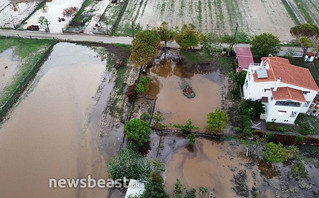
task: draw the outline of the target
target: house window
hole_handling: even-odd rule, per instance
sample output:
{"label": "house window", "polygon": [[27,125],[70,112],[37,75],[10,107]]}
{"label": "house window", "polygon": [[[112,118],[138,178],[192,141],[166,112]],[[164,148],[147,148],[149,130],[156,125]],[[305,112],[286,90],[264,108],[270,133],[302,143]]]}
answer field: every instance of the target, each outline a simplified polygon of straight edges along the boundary
{"label": "house window", "polygon": [[272,121],[276,121],[276,119],[272,119]]}
{"label": "house window", "polygon": [[303,91],[303,94],[306,95],[310,93],[310,91]]}
{"label": "house window", "polygon": [[275,105],[280,106],[287,106],[296,107],[300,107],[301,105],[301,103],[290,101],[277,101],[275,104]]}
{"label": "house window", "polygon": [[288,122],[288,120],[284,120],[284,122]]}
{"label": "house window", "polygon": [[271,99],[272,102],[274,98],[272,94]]}
{"label": "house window", "polygon": [[306,101],[308,102],[304,103],[304,107],[308,107],[310,103],[310,101]]}
{"label": "house window", "polygon": [[290,117],[294,118],[295,116],[296,118],[297,112],[293,111],[292,111]]}
{"label": "house window", "polygon": [[286,113],[288,111],[278,110],[278,112],[282,113]]}
{"label": "house window", "polygon": [[250,72],[248,72],[248,79],[251,80]]}
{"label": "house window", "polygon": [[248,81],[246,79],[245,86],[247,90],[248,87]]}
{"label": "house window", "polygon": [[266,92],[270,91],[270,89],[264,89],[264,92]]}

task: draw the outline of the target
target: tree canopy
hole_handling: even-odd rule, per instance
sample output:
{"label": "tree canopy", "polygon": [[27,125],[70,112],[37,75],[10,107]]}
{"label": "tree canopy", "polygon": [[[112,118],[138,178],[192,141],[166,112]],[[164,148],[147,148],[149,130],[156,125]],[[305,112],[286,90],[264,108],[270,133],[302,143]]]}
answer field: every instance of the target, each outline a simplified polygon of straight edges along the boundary
{"label": "tree canopy", "polygon": [[42,17],[39,17],[38,22],[41,26],[43,26],[46,32],[50,32],[50,31],[49,27],[50,23],[47,18],[43,17],[45,16],[40,16]]}
{"label": "tree canopy", "polygon": [[201,40],[202,36],[198,30],[197,32],[195,25],[191,24],[187,25],[183,25],[180,31],[179,30],[176,36],[176,41],[180,46],[183,49],[187,49],[194,48],[198,46]]}
{"label": "tree canopy", "polygon": [[263,33],[263,34],[256,36],[255,36],[251,42],[252,49],[253,53],[261,57],[265,57],[269,55],[270,54],[275,55],[279,52],[280,48],[279,46],[280,42],[280,41],[277,37],[270,33]]}
{"label": "tree canopy", "polygon": [[290,29],[290,33],[294,36],[298,38],[302,36],[311,37],[318,37],[319,35],[319,27],[313,24],[302,24],[295,26]]}
{"label": "tree canopy", "polygon": [[219,109],[216,109],[215,111],[208,114],[207,119],[207,128],[209,132],[214,133],[222,132],[223,130],[223,129],[227,128],[229,120],[229,116],[226,112]]}
{"label": "tree canopy", "polygon": [[158,53],[158,49],[160,42],[160,37],[157,31],[155,30],[145,30],[138,33],[132,42],[131,52],[130,61],[131,61],[136,65],[143,65],[147,63],[153,59]]}
{"label": "tree canopy", "polygon": [[137,146],[142,146],[146,143],[148,142],[150,134],[151,134],[151,129],[149,123],[144,121],[140,119],[134,119],[127,122],[126,121],[125,127],[125,131],[128,136],[127,137],[139,145]]}
{"label": "tree canopy", "polygon": [[311,40],[307,37],[305,36],[301,36],[299,39],[301,45],[303,49],[303,56],[304,58],[309,48],[313,46],[313,44]]}
{"label": "tree canopy", "polygon": [[163,41],[164,41],[165,45],[166,48],[166,43],[170,41],[174,40],[175,32],[172,28],[169,27],[167,22],[163,22],[160,27],[157,28],[157,31],[160,37],[160,40]]}

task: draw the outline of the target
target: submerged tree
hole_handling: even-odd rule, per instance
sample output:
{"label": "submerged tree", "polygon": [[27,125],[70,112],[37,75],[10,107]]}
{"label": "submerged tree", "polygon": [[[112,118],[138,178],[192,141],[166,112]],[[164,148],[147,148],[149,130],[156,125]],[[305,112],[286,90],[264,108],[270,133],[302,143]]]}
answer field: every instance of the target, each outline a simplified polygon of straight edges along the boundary
{"label": "submerged tree", "polygon": [[226,112],[219,109],[216,109],[215,111],[208,114],[207,119],[207,128],[209,132],[214,133],[218,133],[222,132],[225,128],[227,128],[229,120],[229,116]]}
{"label": "submerged tree", "polygon": [[47,18],[44,17],[44,16],[40,16],[42,17],[39,17],[38,22],[43,28],[44,26],[44,28],[46,32],[50,32],[50,31],[49,27],[50,23]]}
{"label": "submerged tree", "polygon": [[139,119],[135,119],[128,121],[125,125],[125,132],[131,140],[135,142],[138,146],[142,146],[149,141],[149,138],[151,133],[151,129],[149,123],[143,120]]}
{"label": "submerged tree", "polygon": [[167,22],[163,22],[159,28],[157,28],[158,33],[160,37],[160,40],[164,42],[164,58],[166,61],[166,54],[167,42],[174,40],[175,35],[175,31],[171,28],[169,27]]}

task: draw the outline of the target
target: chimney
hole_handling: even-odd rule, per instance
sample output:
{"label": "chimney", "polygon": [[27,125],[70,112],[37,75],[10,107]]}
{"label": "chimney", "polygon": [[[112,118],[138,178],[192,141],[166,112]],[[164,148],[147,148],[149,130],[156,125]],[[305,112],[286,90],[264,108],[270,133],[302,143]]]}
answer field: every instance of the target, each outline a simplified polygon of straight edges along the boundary
{"label": "chimney", "polygon": [[281,79],[279,76],[275,84],[275,86],[273,90],[273,91],[277,91],[277,89],[280,83]]}

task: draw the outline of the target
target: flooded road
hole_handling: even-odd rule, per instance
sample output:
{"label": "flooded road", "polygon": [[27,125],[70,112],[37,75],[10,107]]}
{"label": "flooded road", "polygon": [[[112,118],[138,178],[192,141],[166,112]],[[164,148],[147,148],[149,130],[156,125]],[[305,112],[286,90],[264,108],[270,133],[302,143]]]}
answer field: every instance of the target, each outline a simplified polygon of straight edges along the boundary
{"label": "flooded road", "polygon": [[1,53],[0,54],[0,96],[6,85],[7,87],[9,83],[12,82],[14,76],[18,71],[20,64],[21,66],[21,61],[16,57],[14,55],[14,50],[12,49],[8,49]]}
{"label": "flooded road", "polygon": [[61,189],[48,189],[48,178],[86,178],[89,174],[94,178],[107,178],[106,164],[96,143],[96,137],[99,132],[96,124],[100,122],[100,117],[104,109],[94,109],[100,95],[108,97],[113,85],[103,87],[103,93],[96,93],[103,80],[108,82],[109,76],[105,74],[106,62],[101,60],[97,53],[90,48],[78,45],[65,43],[59,43],[54,47],[53,51],[39,72],[28,92],[13,110],[8,120],[2,126],[0,130],[0,187],[1,197],[22,197],[26,198],[43,197],[65,197],[69,198],[76,197],[106,197],[106,189],[99,190]]}
{"label": "flooded road", "polygon": [[[153,82],[159,81],[159,94],[157,95],[156,108],[155,110],[163,113],[165,119],[162,123],[167,124],[184,124],[189,119],[191,119],[195,125],[203,129],[206,125],[207,114],[221,107],[221,86],[226,83],[219,70],[212,65],[208,65],[205,67],[210,67],[210,72],[201,72],[201,68],[197,71],[189,71],[187,66],[170,61],[167,64],[157,65],[151,69],[151,74],[154,78]],[[187,86],[191,86],[196,95],[196,98],[188,99],[183,93],[183,89]]]}

